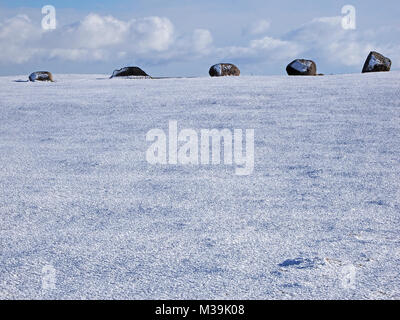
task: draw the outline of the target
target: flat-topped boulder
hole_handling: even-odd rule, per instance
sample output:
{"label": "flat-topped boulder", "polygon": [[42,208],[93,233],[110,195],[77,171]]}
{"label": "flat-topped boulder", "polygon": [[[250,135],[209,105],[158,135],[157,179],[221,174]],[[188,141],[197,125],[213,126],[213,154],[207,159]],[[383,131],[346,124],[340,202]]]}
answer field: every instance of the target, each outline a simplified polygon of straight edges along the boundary
{"label": "flat-topped boulder", "polygon": [[240,71],[238,67],[233,64],[229,63],[221,63],[214,65],[210,68],[209,73],[211,77],[231,76],[238,76],[240,75]]}
{"label": "flat-topped boulder", "polygon": [[390,59],[377,52],[372,51],[368,56],[366,60],[363,68],[362,73],[375,72],[389,72],[391,68],[392,63]]}
{"label": "flat-topped boulder", "polygon": [[289,76],[316,76],[317,74],[317,67],[315,62],[311,60],[301,59],[297,59],[293,61],[287,66],[286,70]]}
{"label": "flat-topped boulder", "polygon": [[36,71],[38,72],[33,72],[33,73],[29,75],[29,80],[33,82],[38,81],[47,81],[54,82],[53,77],[51,73],[47,71]]}
{"label": "flat-topped boulder", "polygon": [[136,67],[125,67],[114,71],[111,77],[109,78],[120,77],[139,78],[150,78],[150,76],[140,68],[135,66]]}

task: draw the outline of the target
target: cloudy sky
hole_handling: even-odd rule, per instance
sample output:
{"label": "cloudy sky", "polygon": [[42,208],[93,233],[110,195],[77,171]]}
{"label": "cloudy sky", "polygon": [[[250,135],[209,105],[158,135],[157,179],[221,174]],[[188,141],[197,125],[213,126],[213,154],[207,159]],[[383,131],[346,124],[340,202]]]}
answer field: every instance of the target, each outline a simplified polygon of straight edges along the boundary
{"label": "cloudy sky", "polygon": [[[220,62],[231,62],[237,64],[244,75],[258,75],[285,74],[286,65],[296,58],[309,58],[317,62],[319,72],[328,74],[360,72],[366,57],[371,50],[376,50],[392,59],[394,69],[400,70],[400,5],[398,0],[387,0],[380,2],[373,0],[351,0],[343,1],[323,0],[170,0],[71,0],[67,1],[51,0],[0,0],[0,75],[24,75],[37,70],[47,70],[57,73],[100,73],[111,74],[114,69],[129,65],[137,65],[153,76],[206,76],[211,65]],[[42,7],[46,5],[53,5],[56,10],[57,25],[55,30],[43,30],[42,25]],[[343,18],[342,9],[343,5],[353,5],[356,10],[356,29],[344,29],[342,23]]]}

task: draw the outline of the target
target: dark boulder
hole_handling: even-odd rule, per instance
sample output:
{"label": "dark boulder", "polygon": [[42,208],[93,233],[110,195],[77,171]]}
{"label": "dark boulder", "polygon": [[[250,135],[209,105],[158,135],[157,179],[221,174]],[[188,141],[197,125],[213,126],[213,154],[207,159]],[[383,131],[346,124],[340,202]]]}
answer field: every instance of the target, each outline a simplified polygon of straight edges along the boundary
{"label": "dark boulder", "polygon": [[33,82],[38,81],[47,81],[54,82],[53,77],[51,73],[46,71],[37,71],[39,72],[34,72],[29,76],[29,80]]}
{"label": "dark boulder", "polygon": [[226,63],[221,63],[212,66],[209,71],[210,76],[212,77],[231,76],[238,76],[240,75],[240,71],[238,67],[232,64]]}
{"label": "dark boulder", "polygon": [[111,78],[118,77],[144,77],[149,78],[150,76],[143,71],[143,70],[138,67],[125,67],[118,70],[115,70],[112,75]]}
{"label": "dark boulder", "polygon": [[370,53],[367,58],[363,68],[362,73],[375,72],[386,72],[390,71],[391,67],[391,63],[392,64],[390,59],[385,57],[379,53],[375,52],[370,52]]}
{"label": "dark boulder", "polygon": [[316,76],[317,74],[317,67],[315,62],[311,60],[300,59],[296,59],[287,66],[286,70],[289,76]]}

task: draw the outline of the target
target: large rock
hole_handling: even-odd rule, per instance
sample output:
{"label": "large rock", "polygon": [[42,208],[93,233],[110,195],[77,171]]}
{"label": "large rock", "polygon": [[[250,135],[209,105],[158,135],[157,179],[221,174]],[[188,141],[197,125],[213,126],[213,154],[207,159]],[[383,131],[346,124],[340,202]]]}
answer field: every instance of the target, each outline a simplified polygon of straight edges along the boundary
{"label": "large rock", "polygon": [[362,73],[375,72],[386,72],[390,71],[391,67],[391,61],[390,59],[385,57],[379,53],[375,52],[370,52],[370,53],[367,58],[363,68]]}
{"label": "large rock", "polygon": [[38,81],[49,81],[54,82],[53,77],[51,73],[46,71],[37,71],[39,72],[34,72],[29,76],[29,80],[33,82]]}
{"label": "large rock", "polygon": [[232,64],[226,63],[221,63],[212,66],[209,71],[210,76],[212,77],[231,76],[238,76],[240,75],[240,71],[238,67]]}
{"label": "large rock", "polygon": [[151,77],[143,71],[143,70],[138,67],[125,67],[118,70],[115,70],[112,75],[111,78],[118,77],[137,77],[144,78],[142,77],[149,78]]}
{"label": "large rock", "polygon": [[296,59],[287,66],[286,70],[289,76],[316,76],[317,74],[317,67],[315,62],[311,60],[300,59]]}

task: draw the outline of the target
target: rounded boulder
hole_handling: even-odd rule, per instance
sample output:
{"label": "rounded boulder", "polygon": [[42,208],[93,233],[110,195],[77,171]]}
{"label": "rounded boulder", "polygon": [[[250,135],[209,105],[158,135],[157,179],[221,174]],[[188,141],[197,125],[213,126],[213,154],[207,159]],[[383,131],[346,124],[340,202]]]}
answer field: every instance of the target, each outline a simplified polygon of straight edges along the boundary
{"label": "rounded boulder", "polygon": [[209,75],[212,77],[231,76],[238,76],[240,75],[240,71],[238,67],[233,64],[227,63],[221,63],[214,65],[210,68],[209,73]]}
{"label": "rounded boulder", "polygon": [[114,71],[111,77],[111,78],[118,77],[150,77],[149,75],[140,68],[138,67],[125,67]]}
{"label": "rounded boulder", "polygon": [[317,67],[315,62],[311,60],[301,59],[296,59],[287,66],[286,70],[289,76],[316,76],[317,74]]}
{"label": "rounded boulder", "polygon": [[53,77],[51,73],[46,71],[40,71],[36,72],[33,72],[33,73],[29,75],[29,79],[31,82],[40,81],[47,81],[54,82]]}
{"label": "rounded boulder", "polygon": [[372,51],[368,56],[366,60],[363,68],[362,73],[375,72],[389,72],[391,68],[392,63],[390,59],[377,52]]}

